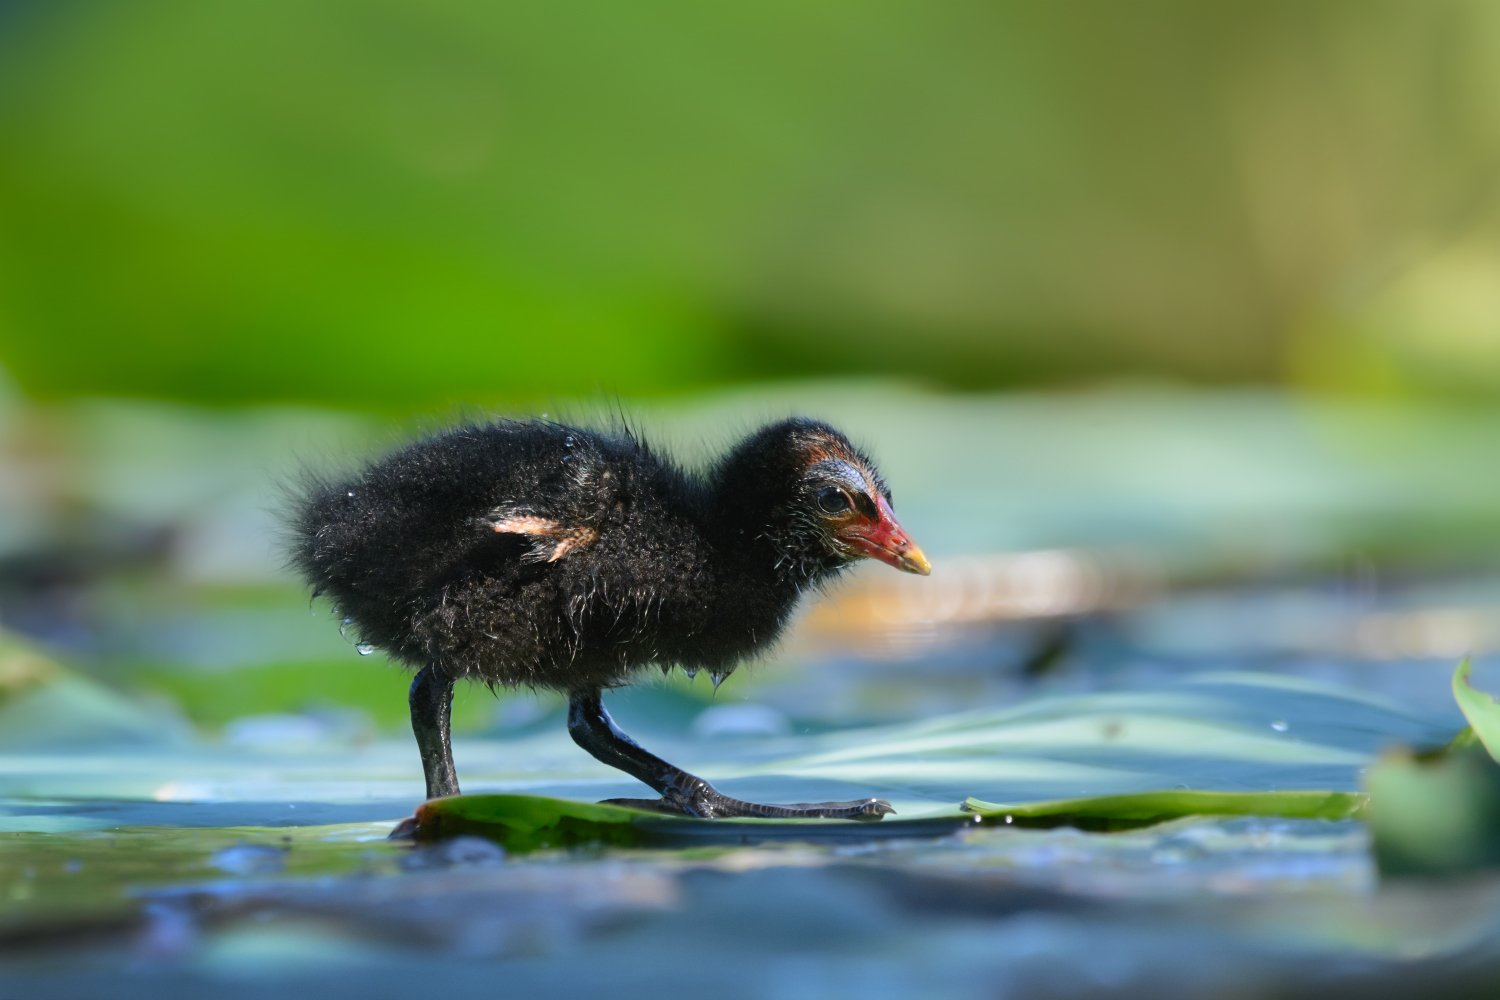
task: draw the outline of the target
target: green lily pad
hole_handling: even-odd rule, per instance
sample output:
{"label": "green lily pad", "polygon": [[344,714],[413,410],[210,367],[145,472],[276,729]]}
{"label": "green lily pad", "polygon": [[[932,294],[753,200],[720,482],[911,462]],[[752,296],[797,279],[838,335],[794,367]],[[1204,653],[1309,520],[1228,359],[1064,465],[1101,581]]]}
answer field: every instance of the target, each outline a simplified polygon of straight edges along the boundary
{"label": "green lily pad", "polygon": [[817,842],[861,842],[873,839],[942,836],[964,827],[995,823],[1034,828],[1069,826],[1099,832],[1133,829],[1191,816],[1249,816],[1333,820],[1358,819],[1367,801],[1360,793],[1313,791],[1250,793],[1175,790],[1004,805],[968,798],[958,814],[864,823],[835,820],[692,819],[615,805],[586,803],[528,795],[466,795],[428,801],[416,811],[415,836],[422,841],[477,834],[494,840],[515,851],[580,846],[665,847],[699,844],[742,844],[781,840]]}
{"label": "green lily pad", "polygon": [[1366,784],[1372,802],[1368,814],[1377,869],[1386,876],[1432,876],[1455,875],[1486,867],[1500,867],[1500,767],[1477,747],[1458,747],[1425,754],[1397,748],[1370,769]]}
{"label": "green lily pad", "polygon": [[971,798],[964,802],[964,809],[983,819],[1003,819],[1007,824],[1035,828],[1068,826],[1100,832],[1138,828],[1192,816],[1254,816],[1305,819],[1340,820],[1361,818],[1368,797],[1358,793],[1322,791],[1229,792],[1197,790],[1167,790],[1026,803],[998,804]]}
{"label": "green lily pad", "polygon": [[1475,688],[1472,683],[1472,664],[1467,657],[1456,668],[1451,684],[1455,700],[1470,724],[1469,729],[1459,735],[1456,741],[1464,741],[1466,732],[1470,740],[1477,739],[1495,760],[1500,761],[1500,702],[1492,695]]}
{"label": "green lily pad", "polygon": [[1470,725],[1458,733],[1446,746],[1429,752],[1399,747],[1388,751],[1369,771],[1365,783],[1373,804],[1369,814],[1375,860],[1383,876],[1452,876],[1483,868],[1500,867],[1500,744],[1500,701],[1472,685],[1472,664],[1466,657],[1455,669],[1451,683],[1454,698]]}
{"label": "green lily pad", "polygon": [[427,801],[416,810],[415,836],[419,840],[435,840],[464,835],[479,835],[499,842],[509,850],[523,852],[541,848],[591,846],[642,847],[680,847],[700,845],[739,845],[775,841],[804,841],[820,843],[861,843],[876,839],[941,836],[975,823],[977,818],[960,814],[876,822],[833,820],[698,819],[603,803],[586,803],[539,796],[496,794],[492,795],[463,795]]}
{"label": "green lily pad", "polygon": [[415,834],[417,840],[434,840],[463,835],[482,835],[499,842],[511,850],[522,851],[545,847],[562,847],[595,844],[638,846],[650,838],[649,826],[653,823],[670,827],[675,819],[624,807],[570,801],[537,796],[503,795],[466,795],[430,800],[417,808]]}

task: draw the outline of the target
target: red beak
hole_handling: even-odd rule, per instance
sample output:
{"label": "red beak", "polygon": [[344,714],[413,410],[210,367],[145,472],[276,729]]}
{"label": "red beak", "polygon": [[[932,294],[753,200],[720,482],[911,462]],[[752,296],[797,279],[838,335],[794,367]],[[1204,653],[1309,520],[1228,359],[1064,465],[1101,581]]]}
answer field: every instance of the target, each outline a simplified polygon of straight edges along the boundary
{"label": "red beak", "polygon": [[865,521],[851,525],[837,533],[839,537],[866,557],[872,558],[903,571],[925,576],[931,572],[931,566],[921,549],[913,542],[899,523],[886,500],[877,494],[875,501],[878,516],[874,522]]}

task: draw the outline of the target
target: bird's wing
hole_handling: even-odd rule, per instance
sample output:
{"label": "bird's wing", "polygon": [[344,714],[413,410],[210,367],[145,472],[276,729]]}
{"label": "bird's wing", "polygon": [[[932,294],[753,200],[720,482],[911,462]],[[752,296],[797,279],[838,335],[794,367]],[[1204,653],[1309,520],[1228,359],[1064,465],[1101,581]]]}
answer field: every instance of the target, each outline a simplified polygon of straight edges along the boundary
{"label": "bird's wing", "polygon": [[497,510],[483,521],[494,533],[526,536],[532,540],[531,550],[522,557],[523,562],[555,562],[594,543],[598,537],[598,530],[588,525],[570,525],[555,519],[513,510]]}

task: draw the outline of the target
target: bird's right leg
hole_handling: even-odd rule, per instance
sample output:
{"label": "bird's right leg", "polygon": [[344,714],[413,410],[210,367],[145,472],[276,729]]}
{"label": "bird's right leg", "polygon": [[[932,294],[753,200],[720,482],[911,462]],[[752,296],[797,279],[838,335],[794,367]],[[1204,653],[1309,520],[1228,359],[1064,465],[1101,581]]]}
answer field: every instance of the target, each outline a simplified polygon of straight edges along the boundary
{"label": "bird's right leg", "polygon": [[574,741],[601,762],[622,770],[655,789],[662,797],[660,801],[617,800],[623,804],[705,818],[732,817],[776,818],[782,819],[825,818],[877,820],[894,811],[887,802],[874,798],[841,802],[781,804],[763,804],[734,799],[718,791],[708,782],[651,754],[618,728],[603,707],[599,691],[574,692],[570,698],[568,728]]}
{"label": "bird's right leg", "polygon": [[454,690],[454,679],[439,669],[436,663],[430,663],[415,676],[410,688],[409,699],[412,725],[424,769],[427,797],[431,799],[460,794],[454,766],[451,745],[451,708]]}

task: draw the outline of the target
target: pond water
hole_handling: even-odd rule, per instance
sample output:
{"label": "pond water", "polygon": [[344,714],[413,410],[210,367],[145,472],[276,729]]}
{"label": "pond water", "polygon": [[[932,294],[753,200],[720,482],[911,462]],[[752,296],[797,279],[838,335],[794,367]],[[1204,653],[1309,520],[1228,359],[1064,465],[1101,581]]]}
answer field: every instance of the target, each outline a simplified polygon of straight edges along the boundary
{"label": "pond water", "polygon": [[[447,990],[654,993],[679,987],[688,968],[728,996],[817,995],[854,990],[878,996],[1173,995],[1235,987],[1244,996],[1379,985],[1409,976],[1462,988],[1500,961],[1500,881],[1484,876],[1453,884],[1384,882],[1376,875],[1363,823],[1245,818],[1190,820],[1115,834],[977,827],[909,839],[721,845],[664,850],[587,848],[516,854],[472,836],[425,846],[385,839],[415,804],[421,775],[408,737],[268,715],[214,737],[140,725],[113,744],[14,752],[0,759],[3,848],[0,923],[7,987],[19,996],[231,996],[283,989],[354,997],[420,990],[438,978]],[[817,662],[768,667],[737,700],[729,684],[710,701],[704,679],[619,692],[612,699],[622,725],[660,753],[711,776],[731,794],[776,801],[883,795],[903,818],[950,815],[965,796],[1009,802],[1169,788],[1354,790],[1385,746],[1441,744],[1462,722],[1444,695],[1451,663],[1241,653],[1239,670],[1144,667],[1121,639],[1088,634],[1016,699],[1020,679],[1000,675],[979,699],[963,681],[942,714],[832,728],[796,712],[831,686]],[[586,801],[639,791],[571,746],[557,705],[514,708],[457,739],[456,758],[469,790],[518,791]],[[1127,614],[1113,629],[1144,636],[1177,623],[1182,645],[1220,610],[1204,597]],[[890,678],[892,660],[869,661],[863,690],[923,669],[920,657]],[[65,689],[53,705],[8,703],[7,714],[71,712]],[[1266,592],[1219,597],[1252,608],[1275,602]],[[932,684],[945,685],[941,659],[965,653],[934,649]]]}
{"label": "pond water", "polygon": [[[1363,822],[1262,818],[1190,819],[1113,834],[942,824],[919,836],[515,852],[474,836],[421,845],[386,838],[418,803],[421,773],[404,721],[404,676],[354,645],[273,566],[264,485],[291,437],[365,442],[379,435],[360,422],[284,414],[190,422],[173,413],[100,404],[57,416],[84,444],[86,492],[120,520],[115,542],[94,537],[72,572],[12,596],[7,636],[0,658],[0,997],[561,994],[628,996],[687,990],[737,996],[1123,996],[1479,995],[1500,978],[1500,878],[1482,871],[1451,882],[1380,877]],[[1472,650],[1481,687],[1500,691],[1500,590],[1481,558],[1500,536],[1500,513],[1439,473],[1463,468],[1491,478],[1488,437],[1472,429],[1441,437],[1447,458],[1381,438],[1382,413],[1307,414],[1276,399],[937,402],[913,396],[898,423],[863,395],[831,396],[827,407],[883,443],[903,517],[935,559],[930,581],[864,572],[810,611],[784,648],[715,691],[708,677],[663,679],[607,697],[620,725],[651,749],[741,797],[780,802],[881,795],[906,819],[953,817],[966,796],[1006,803],[1162,789],[1354,791],[1388,748],[1440,746],[1463,724],[1448,688],[1455,662]],[[572,745],[555,696],[461,694],[455,753],[464,788],[592,801],[641,791]],[[957,494],[941,490],[954,452],[1008,456],[970,471]],[[655,417],[670,430],[724,417],[716,405]],[[50,537],[39,505],[10,539]],[[1431,492],[1412,489],[1402,465],[1433,474]],[[172,526],[171,542],[153,546],[151,524]]]}

